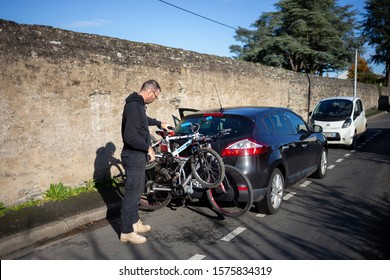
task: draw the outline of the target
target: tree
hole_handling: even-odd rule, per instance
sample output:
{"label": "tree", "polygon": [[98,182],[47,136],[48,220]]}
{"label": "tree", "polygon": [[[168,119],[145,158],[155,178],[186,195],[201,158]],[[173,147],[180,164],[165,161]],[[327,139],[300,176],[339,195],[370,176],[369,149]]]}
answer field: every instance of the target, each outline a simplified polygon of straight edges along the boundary
{"label": "tree", "polygon": [[[372,71],[368,63],[364,58],[359,56],[358,58],[357,71],[357,81],[365,83],[369,83],[374,84],[378,82],[378,76],[372,72]],[[355,63],[349,68],[348,73],[348,78],[353,79],[354,79],[355,73]]]}
{"label": "tree", "polygon": [[230,46],[230,52],[237,54],[236,58],[248,61],[261,63],[272,66],[281,67],[295,71],[323,75],[324,72],[345,69],[353,59],[355,48],[360,45],[355,38],[354,33],[356,11],[349,11],[352,5],[342,6],[337,6],[335,0],[281,0],[275,4],[276,12],[263,13],[260,17],[252,26],[256,30],[249,30],[239,27],[234,38],[243,44]]}
{"label": "tree", "polygon": [[372,58],[368,61],[378,64],[385,64],[385,86],[389,86],[390,58],[390,0],[367,0],[365,4],[365,8],[366,12],[364,15],[364,20],[360,23],[362,23],[362,36],[364,36],[366,42],[371,46],[375,48],[375,54],[370,57]]}

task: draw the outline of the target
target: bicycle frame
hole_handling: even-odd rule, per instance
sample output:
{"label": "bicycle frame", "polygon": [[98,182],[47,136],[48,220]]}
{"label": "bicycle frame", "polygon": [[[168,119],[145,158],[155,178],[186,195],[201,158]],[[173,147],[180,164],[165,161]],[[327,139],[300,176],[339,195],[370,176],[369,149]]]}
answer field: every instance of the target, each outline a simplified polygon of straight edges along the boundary
{"label": "bicycle frame", "polygon": [[[195,140],[198,135],[174,136],[169,136],[163,135],[164,131],[162,134],[158,134],[163,137],[151,146],[154,147],[160,145],[160,150],[162,146],[166,147],[166,151],[162,152],[162,154],[155,154],[156,158],[163,158],[164,153],[170,153],[173,157],[176,162],[180,165],[177,170],[178,176],[178,185],[182,186],[184,190],[184,193],[193,193],[193,187],[202,188],[200,183],[196,182],[192,182],[193,178],[191,172],[187,173],[184,169],[186,165],[190,159],[192,155],[184,157],[178,155],[183,151],[188,148],[192,144],[193,144]],[[187,139],[191,138],[183,144],[172,151],[171,146],[171,141],[183,139]],[[158,190],[162,190],[161,188],[157,188]],[[163,189],[167,190],[166,188]]]}
{"label": "bicycle frame", "polygon": [[[193,134],[180,136],[170,135],[167,130],[160,130],[156,132],[162,138],[151,145],[154,150],[159,146],[159,152],[155,156],[161,160],[158,164],[161,166],[161,162],[165,169],[166,170],[174,171],[170,169],[175,163],[175,169],[176,175],[172,176],[178,183],[172,182],[173,185],[180,185],[185,191],[185,193],[193,193],[192,186],[203,188],[202,183],[196,182],[197,176],[193,180],[193,174],[186,169],[185,168],[190,159],[204,147],[210,147],[209,143],[207,143],[206,139],[211,140],[198,132],[200,127],[203,122],[209,122],[213,117],[206,117],[201,124],[195,123],[197,124],[187,123],[181,124],[182,128],[189,126]],[[174,146],[170,144],[174,141],[183,139],[188,139],[186,142],[179,146]],[[195,148],[191,149],[190,155],[180,156],[181,153],[193,144]],[[199,143],[204,142],[206,143]]]}
{"label": "bicycle frame", "polygon": [[[190,146],[193,143],[203,139],[199,133],[198,131],[197,131],[190,135],[178,136],[171,136],[167,135],[167,132],[163,130],[159,131],[157,131],[157,134],[161,136],[163,138],[156,142],[157,143],[152,143],[152,148],[157,146],[158,145],[162,146],[162,147],[166,147],[166,150],[162,151],[163,152],[167,152],[171,153],[174,157],[178,157],[180,153]],[[171,146],[171,141],[180,140],[182,139],[190,139],[183,144],[172,151]],[[193,125],[190,123],[185,123],[187,124],[182,124],[182,126],[188,126]],[[161,146],[160,149],[161,150]]]}

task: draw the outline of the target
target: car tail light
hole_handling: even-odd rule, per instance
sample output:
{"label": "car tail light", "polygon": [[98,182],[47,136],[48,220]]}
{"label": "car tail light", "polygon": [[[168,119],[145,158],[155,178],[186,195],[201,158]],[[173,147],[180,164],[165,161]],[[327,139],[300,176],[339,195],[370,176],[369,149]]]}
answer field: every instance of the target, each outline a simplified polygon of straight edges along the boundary
{"label": "car tail light", "polygon": [[349,119],[346,119],[342,126],[342,128],[346,128],[350,126],[352,123],[352,122],[351,118],[347,118]]}
{"label": "car tail light", "polygon": [[224,116],[223,113],[204,113],[203,116],[206,117],[210,117],[208,116],[215,117],[223,117]]}
{"label": "car tail light", "polygon": [[268,148],[268,145],[261,143],[256,142],[253,140],[249,139],[245,139],[231,144],[224,148],[222,152],[222,156],[224,157],[237,156],[250,156],[263,154]]}
{"label": "car tail light", "polygon": [[238,185],[237,188],[238,191],[248,191],[248,186],[246,185]]}

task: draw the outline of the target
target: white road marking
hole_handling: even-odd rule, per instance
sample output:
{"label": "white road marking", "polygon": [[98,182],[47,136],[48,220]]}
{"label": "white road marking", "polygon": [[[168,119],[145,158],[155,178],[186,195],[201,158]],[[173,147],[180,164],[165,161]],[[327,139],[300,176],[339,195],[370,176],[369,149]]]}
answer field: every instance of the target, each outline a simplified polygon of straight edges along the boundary
{"label": "white road marking", "polygon": [[283,200],[288,200],[292,197],[298,193],[292,192],[291,192],[287,194],[283,197]]}
{"label": "white road marking", "polygon": [[246,230],[246,228],[240,227],[237,228],[230,233],[225,236],[219,240],[223,241],[227,241],[227,242],[231,240],[241,233],[245,230]]}
{"label": "white road marking", "polygon": [[344,157],[348,157],[352,155],[348,153],[344,155]]}
{"label": "white road marking", "polygon": [[201,260],[206,257],[205,255],[197,254],[196,254],[190,258],[188,259],[191,260]]}
{"label": "white road marking", "polygon": [[343,161],[343,159],[337,159],[336,162],[339,163]]}
{"label": "white road marking", "polygon": [[266,216],[266,214],[258,213],[260,214],[256,214],[256,217],[261,217],[261,218]]}
{"label": "white road marking", "polygon": [[306,180],[308,181],[306,181],[299,186],[301,187],[306,187],[313,181]]}
{"label": "white road marking", "polygon": [[330,165],[326,168],[328,169],[332,169],[336,166],[334,165]]}

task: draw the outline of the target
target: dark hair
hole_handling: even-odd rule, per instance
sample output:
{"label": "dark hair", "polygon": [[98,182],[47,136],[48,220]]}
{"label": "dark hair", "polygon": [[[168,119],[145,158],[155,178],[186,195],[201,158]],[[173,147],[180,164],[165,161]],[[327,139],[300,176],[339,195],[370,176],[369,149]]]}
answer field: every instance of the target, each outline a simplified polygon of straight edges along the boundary
{"label": "dark hair", "polygon": [[149,80],[144,82],[141,88],[141,91],[148,89],[151,89],[157,91],[157,90],[161,91],[161,88],[157,81],[153,80]]}

